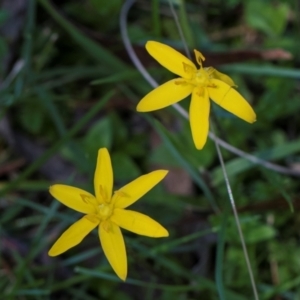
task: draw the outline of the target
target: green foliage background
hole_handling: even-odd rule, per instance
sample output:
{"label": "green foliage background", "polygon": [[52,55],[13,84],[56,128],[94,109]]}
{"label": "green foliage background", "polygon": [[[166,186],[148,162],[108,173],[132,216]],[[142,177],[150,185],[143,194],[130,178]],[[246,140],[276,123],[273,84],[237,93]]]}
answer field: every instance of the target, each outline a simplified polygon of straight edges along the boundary
{"label": "green foliage background", "polygon": [[[235,300],[252,299],[251,286],[214,143],[210,140],[202,151],[196,150],[191,139],[189,124],[170,108],[147,114],[135,112],[135,105],[151,88],[130,62],[120,36],[119,16],[124,0],[93,0],[71,1],[28,0],[18,42],[13,44],[4,33],[0,38],[0,57],[3,61],[11,54],[10,64],[1,68],[0,113],[1,118],[0,155],[0,299],[163,299],[226,299]],[[299,85],[300,74],[299,33],[300,28],[299,5],[297,1],[245,0],[177,1],[173,2],[190,50],[197,48],[206,54],[219,53],[223,64],[215,67],[234,78],[243,94],[255,109],[259,120],[251,126],[215,106],[212,120],[220,137],[241,150],[299,171],[300,152]],[[280,174],[223,150],[230,181],[236,201],[259,293],[261,299],[300,299],[299,177]],[[171,236],[165,239],[151,239],[124,232],[129,262],[129,276],[125,283],[120,282],[103,256],[96,232],[87,237],[79,246],[56,258],[47,257],[47,252],[60,233],[80,216],[63,206],[46,193],[52,183],[65,183],[91,190],[97,149],[107,146],[112,156],[116,188],[153,169],[168,168],[173,175],[168,184],[162,183],[134,205],[134,209],[148,214],[168,228]],[[136,52],[160,84],[173,76],[156,64],[143,48],[147,40],[157,40],[184,49],[167,1],[140,1],[129,12],[128,31]],[[245,50],[249,59],[226,64],[226,54],[239,50]],[[270,60],[262,54],[276,48],[289,54],[290,60],[282,59],[282,52]],[[0,12],[0,26],[4,26],[11,16],[4,7]],[[188,188],[176,189],[181,180],[183,175]],[[184,100],[181,105],[188,110],[189,100]],[[260,54],[251,59],[250,51]],[[215,205],[221,210],[218,214],[213,211]]]}

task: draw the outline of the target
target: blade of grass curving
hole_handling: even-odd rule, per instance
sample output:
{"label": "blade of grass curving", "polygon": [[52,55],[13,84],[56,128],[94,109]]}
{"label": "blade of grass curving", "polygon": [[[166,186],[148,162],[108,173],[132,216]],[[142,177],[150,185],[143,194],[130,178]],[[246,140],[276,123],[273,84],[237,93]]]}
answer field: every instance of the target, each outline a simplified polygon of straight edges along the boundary
{"label": "blade of grass curving", "polygon": [[[148,259],[150,258],[157,263],[156,264],[162,268],[167,270],[171,274],[181,280],[190,280],[195,281],[202,280],[202,277],[195,274],[186,269],[181,263],[180,261],[172,259],[162,253],[156,253],[152,252],[149,248],[134,239],[126,238],[127,243],[128,241],[129,247],[133,248],[137,251],[137,255],[144,259]],[[207,285],[205,281],[201,284],[209,286],[210,289],[215,290],[215,285],[209,280],[207,280]]]}
{"label": "blade of grass curving", "polygon": [[293,69],[283,68],[272,66],[265,66],[259,65],[255,66],[248,64],[232,64],[228,65],[221,65],[220,70],[227,72],[233,72],[242,74],[264,76],[272,76],[290,78],[296,79],[300,79],[300,69]]}
{"label": "blade of grass curving", "polygon": [[[52,119],[60,137],[62,138],[67,132],[64,123],[56,106],[52,100],[51,97],[44,89],[40,88],[35,88],[35,90],[41,103],[49,114],[51,119]],[[71,139],[66,144],[66,145],[69,150],[74,156],[75,157],[78,164],[83,171],[88,171],[92,166],[91,167],[90,162],[86,157],[84,151],[80,148],[78,144],[76,143]]]}
{"label": "blade of grass curving", "polygon": [[[39,243],[42,238],[42,235],[45,229],[50,221],[57,212],[58,207],[60,206],[60,202],[56,201],[53,201],[51,205],[48,209],[47,213],[43,219],[43,220],[35,233],[35,237],[34,238],[32,241],[32,247],[33,249],[37,247],[34,246]],[[36,251],[31,251],[34,252]]]}
{"label": "blade of grass curving", "polygon": [[[131,239],[130,242],[130,246],[132,246],[138,250],[138,254],[148,259],[149,258],[153,259],[156,263],[166,269],[170,273],[174,276],[177,275],[179,276],[179,280],[188,280],[194,284],[200,287],[202,286],[203,290],[209,290],[215,293],[216,289],[215,283],[210,280],[206,278],[196,274],[185,269],[180,263],[170,259],[167,255],[163,255],[162,253],[154,254],[150,251],[143,245],[139,243],[135,240]],[[233,300],[247,300],[244,296],[228,290],[225,291],[227,298]]]}
{"label": "blade of grass curving", "polygon": [[[11,296],[10,297],[14,296],[19,293],[20,289],[25,289],[28,291],[32,288],[37,288],[42,285],[42,284],[41,280],[35,280],[35,279],[32,273],[32,269],[30,268],[28,268],[24,270],[23,274],[22,287],[19,289],[14,290],[12,291],[10,290],[7,296]],[[17,266],[21,265],[24,261],[24,259],[22,255],[17,249],[13,249],[11,253],[15,262]]]}
{"label": "blade of grass curving", "polygon": [[[16,200],[19,205],[21,205],[25,206],[42,213],[43,214],[47,214],[49,210],[49,207],[36,203],[27,199],[21,198],[17,198]],[[71,216],[68,214],[60,212],[56,212],[55,217],[63,221],[67,221],[71,223],[74,223],[76,220],[76,218]],[[49,185],[48,186],[49,188]]]}
{"label": "blade of grass curving", "polygon": [[282,184],[283,180],[279,180],[281,179],[279,175],[272,172],[269,172],[264,169],[261,169],[261,171],[264,176],[268,181],[270,185],[274,187],[274,190],[278,190],[279,192],[286,201],[287,202],[292,213],[294,213],[294,210],[293,201],[291,197],[288,193],[283,187],[284,185]]}
{"label": "blade of grass curving", "polygon": [[56,212],[60,204],[59,202],[55,201],[51,203],[51,205],[44,217],[40,225],[37,229],[36,233],[32,241],[30,249],[28,253],[19,264],[15,272],[16,279],[11,290],[10,294],[16,294],[18,290],[20,285],[23,284],[24,275],[27,271],[29,269],[28,266],[36,256],[43,248],[44,250],[44,240],[42,237],[42,235],[46,227]]}
{"label": "blade of grass curving", "polygon": [[32,47],[32,43],[33,33],[35,25],[36,0],[30,0],[28,1],[27,12],[27,17],[26,24],[24,32],[24,43],[22,51],[23,60],[24,66],[22,70],[17,78],[15,83],[14,86],[14,92],[15,98],[19,97],[22,93],[25,83],[30,79],[31,75],[31,65]]}
{"label": "blade of grass curving", "polygon": [[114,93],[114,91],[111,91],[103,96],[102,100],[95,104],[90,111],[83,116],[67,133],[67,134],[60,138],[58,142],[53,146],[44,152],[44,154],[39,157],[28,167],[25,170],[20,176],[13,181],[6,185],[0,192],[0,196],[4,195],[11,190],[17,187],[18,184],[29,176],[35,171],[45,162],[52,156],[67,142],[85,126],[91,118],[92,118],[100,111],[112,96]]}
{"label": "blade of grass curving", "polygon": [[[173,4],[173,1],[171,0],[167,1],[169,2],[170,9],[172,14],[180,36],[181,41],[182,39],[184,49],[187,56],[191,61],[191,56],[189,51],[185,37],[186,35],[189,39],[190,44],[192,40],[192,35],[191,35],[187,20],[185,9],[183,1],[181,1],[179,2],[180,10],[181,21],[183,26],[181,26],[181,24],[179,20]],[[184,30],[184,34],[183,32]]]}
{"label": "blade of grass curving", "polygon": [[218,230],[215,226],[214,228],[211,228],[195,232],[184,236],[180,238],[174,239],[171,241],[162,243],[157,246],[153,247],[150,251],[153,255],[157,255],[159,253],[164,253],[169,252],[171,248],[172,249],[183,244],[190,242],[208,234],[215,232],[219,231]]}
{"label": "blade of grass curving", "polygon": [[[182,0],[178,2],[179,8],[179,24],[182,32],[183,32],[185,39],[185,40],[184,44],[187,44],[183,47],[186,47],[188,50],[188,45],[192,48],[196,47],[195,46],[195,39],[189,23],[189,18],[187,14],[186,7],[186,0]],[[184,41],[183,39],[182,39],[181,37],[182,41]]]}
{"label": "blade of grass curving", "polygon": [[98,255],[100,251],[99,247],[91,249],[78,254],[66,259],[62,262],[62,265],[65,266],[77,264],[87,259],[91,259],[94,256]]}
{"label": "blade of grass curving", "polygon": [[[190,291],[194,290],[199,290],[203,289],[203,285],[174,285],[160,284],[152,283],[134,279],[128,278],[127,278],[125,283],[137,286],[150,288],[154,288],[167,291],[178,292]],[[104,272],[92,270],[80,267],[76,267],[75,272],[82,274],[89,275],[89,276],[108,280],[114,282],[120,282],[120,280],[116,275],[112,275]]]}
{"label": "blade of grass curving", "polygon": [[225,239],[227,222],[228,214],[228,210],[227,205],[223,212],[222,217],[221,227],[219,232],[218,233],[217,253],[216,256],[215,277],[216,285],[220,300],[224,300],[226,299],[223,281],[223,265],[224,257]]}
{"label": "blade of grass curving", "polygon": [[120,59],[115,56],[109,51],[83,34],[71,23],[59,14],[49,1],[45,0],[38,0],[43,7],[60,26],[72,37],[74,41],[95,59],[96,61],[101,62],[101,65],[107,67],[112,68],[113,71],[123,71],[129,68]]}
{"label": "blade of grass curving", "polygon": [[33,79],[36,84],[41,82],[39,81],[45,81],[50,80],[59,76],[74,76],[74,79],[77,79],[89,77],[94,78],[92,77],[104,75],[108,72],[107,71],[105,67],[97,66],[78,66],[74,67],[73,66],[69,67],[62,67],[45,70],[33,75]]}
{"label": "blade of grass curving", "polygon": [[53,121],[54,124],[58,132],[59,136],[63,137],[66,133],[66,130],[64,124],[64,123],[55,105],[50,97],[50,96],[44,89],[36,87],[35,90],[36,93],[40,102],[48,113]]}
{"label": "blade of grass curving", "polygon": [[[10,221],[13,222],[16,216],[18,216],[22,209],[22,207],[17,205],[13,205],[15,206],[12,206],[4,212],[0,214],[0,224],[2,224],[2,225]],[[4,211],[4,210],[5,209],[1,210]],[[1,245],[0,248],[1,250]]]}
{"label": "blade of grass curving", "polygon": [[[31,181],[27,180],[29,181],[23,181],[19,183],[18,188],[19,190],[28,191],[41,191],[46,189],[49,187],[50,183],[49,181],[36,181],[38,180]],[[7,188],[9,183],[7,184],[6,182],[0,181],[0,189],[4,188],[5,189]]]}
{"label": "blade of grass curving", "polygon": [[89,278],[86,274],[80,274],[76,276],[76,275],[71,276],[70,278],[62,281],[58,281],[54,284],[51,287],[51,292],[55,292],[61,290],[65,290],[69,288],[71,286],[82,283],[83,282]]}
{"label": "blade of grass curving", "polygon": [[19,60],[15,62],[11,69],[9,73],[1,83],[0,81],[0,88],[1,92],[8,89],[16,77],[20,74],[24,67],[24,61],[23,59],[19,59]]}
{"label": "blade of grass curving", "polygon": [[[106,76],[107,74],[107,67],[106,69],[99,67],[98,66],[98,70],[92,70],[94,69],[88,70],[88,69],[80,71],[75,68],[70,68],[69,73],[67,73],[59,77],[39,84],[39,87],[41,87],[45,89],[51,89],[59,87],[69,83],[71,83],[77,80],[84,79],[93,79],[96,77],[102,76]],[[41,77],[38,77],[37,80],[40,80]]]}
{"label": "blade of grass curving", "polygon": [[126,70],[123,72],[119,72],[110,76],[106,76],[102,78],[94,80],[89,84],[93,85],[97,85],[107,83],[114,83],[126,80],[126,81],[135,79],[141,77],[141,75],[138,71],[134,70]]}
{"label": "blade of grass curving", "polygon": [[79,289],[76,287],[72,288],[70,288],[68,289],[68,293],[71,294],[73,300],[77,300],[76,299],[80,300],[84,299],[85,300],[99,300],[99,297],[94,296],[90,295],[90,291],[87,289],[85,292],[83,289]]}
{"label": "blade of grass curving", "polygon": [[16,296],[45,296],[50,294],[50,290],[38,289],[20,289],[13,294]]}
{"label": "blade of grass curving", "polygon": [[152,13],[152,21],[153,35],[158,38],[160,38],[161,34],[161,30],[162,28],[160,18],[160,13],[159,8],[160,0],[153,0],[152,3],[151,11]]}
{"label": "blade of grass curving", "polygon": [[[196,278],[194,273],[193,277],[189,273],[187,277],[189,280],[193,279],[193,284],[185,285],[176,285],[158,284],[146,282],[139,280],[128,278],[126,280],[126,284],[143,287],[152,288],[178,293],[178,292],[193,291],[199,291],[207,289],[211,291],[215,292],[215,287],[214,283],[207,279],[203,277]],[[91,277],[99,278],[113,282],[120,282],[120,280],[114,275],[109,274],[104,272],[91,270],[84,268],[80,267],[76,267],[75,270],[76,273],[87,275]],[[233,292],[227,291],[225,292],[231,300],[247,300],[246,298]],[[186,272],[183,268],[181,275]]]}
{"label": "blade of grass curving", "polygon": [[199,174],[198,170],[187,161],[177,148],[172,138],[168,132],[160,123],[149,116],[145,116],[145,117],[155,129],[158,133],[170,151],[170,152],[174,157],[183,167],[190,175],[198,186],[203,192],[205,196],[209,201],[212,207],[215,212],[219,212],[219,209],[217,205],[213,195],[208,187]]}
{"label": "blade of grass curving", "polygon": [[[272,160],[281,159],[286,157],[292,154],[300,151],[300,140],[297,140],[265,150],[256,152],[253,154],[258,158],[269,161]],[[240,173],[244,171],[248,170],[257,166],[257,163],[248,160],[244,158],[234,158],[226,163],[226,168],[229,177]],[[213,184],[216,185],[220,184],[224,179],[222,173],[222,168],[217,166],[212,172]],[[288,175],[299,176],[299,171],[291,169]],[[276,169],[275,172],[282,173],[284,174],[284,170],[281,171]]]}
{"label": "blade of grass curving", "polygon": [[234,216],[235,220],[243,251],[247,267],[254,296],[254,300],[259,300],[258,294],[252,269],[244,237],[241,226],[236,207],[234,198],[229,180],[226,169],[222,154],[219,145],[217,141],[215,141],[215,144],[218,155],[219,160],[221,165],[227,191]]}
{"label": "blade of grass curving", "polygon": [[[59,206],[59,202],[53,202],[47,213],[43,219],[39,226],[32,242],[31,247],[29,251],[25,257],[22,257],[22,261],[19,262],[18,266],[15,271],[15,279],[10,291],[7,296],[10,297],[17,294],[20,289],[24,283],[25,280],[32,281],[32,278],[26,273],[32,268],[27,268],[28,266],[36,256],[45,246],[41,237],[42,233],[53,216],[56,212],[56,211]],[[27,277],[26,279],[23,277]]]}

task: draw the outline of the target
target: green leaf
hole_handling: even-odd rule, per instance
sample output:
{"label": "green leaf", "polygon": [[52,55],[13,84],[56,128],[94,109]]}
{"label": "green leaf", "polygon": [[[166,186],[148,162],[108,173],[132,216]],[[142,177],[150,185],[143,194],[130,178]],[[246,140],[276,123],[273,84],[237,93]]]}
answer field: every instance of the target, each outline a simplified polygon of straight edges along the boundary
{"label": "green leaf", "polygon": [[286,26],[288,18],[289,8],[286,3],[270,3],[266,1],[261,1],[255,0],[257,1],[246,1],[246,20],[249,26],[256,29],[260,30],[266,34],[272,36],[278,36],[282,34]]}
{"label": "green leaf", "polygon": [[275,237],[276,236],[276,232],[274,228],[268,225],[263,225],[259,224],[259,225],[247,228],[244,229],[244,234],[246,243],[253,244],[254,244],[268,240],[269,240]]}
{"label": "green leaf", "polygon": [[[276,235],[276,230],[271,226],[263,223],[259,218],[259,216],[245,216],[240,219],[241,225],[246,243],[250,244],[254,244],[268,240],[273,239]],[[226,231],[226,240],[231,243],[240,244],[240,240],[237,231],[235,220],[233,216],[229,216],[228,219],[228,223]],[[211,216],[210,220],[214,226],[220,226],[222,216]]]}
{"label": "green leaf", "polygon": [[140,169],[138,167],[134,161],[127,155],[123,153],[119,152],[112,154],[112,163],[114,172],[115,180],[118,181],[130,181],[141,175]]}
{"label": "green leaf", "polygon": [[124,143],[126,144],[128,141],[128,131],[127,127],[117,113],[114,112],[109,115],[110,119],[110,121],[113,133],[114,140],[114,144],[118,145],[122,145]]}
{"label": "green leaf", "polygon": [[40,106],[38,102],[34,101],[34,103],[27,102],[27,104],[21,107],[21,111],[19,113],[20,123],[21,121],[22,126],[32,134],[37,134],[40,132],[44,122],[45,118],[45,113],[41,106]]}
{"label": "green leaf", "polygon": [[140,78],[141,76],[139,72],[135,70],[126,70],[123,72],[119,72],[110,76],[106,76],[102,78],[94,80],[91,83],[91,85],[98,85],[108,83],[114,83],[118,82],[123,81],[133,80],[137,78]]}
{"label": "green leaf", "polygon": [[88,153],[89,157],[97,157],[97,153],[99,148],[105,147],[109,149],[111,148],[112,144],[113,135],[112,134],[111,122],[109,117],[105,117],[94,124],[87,133],[83,140],[84,147]]}

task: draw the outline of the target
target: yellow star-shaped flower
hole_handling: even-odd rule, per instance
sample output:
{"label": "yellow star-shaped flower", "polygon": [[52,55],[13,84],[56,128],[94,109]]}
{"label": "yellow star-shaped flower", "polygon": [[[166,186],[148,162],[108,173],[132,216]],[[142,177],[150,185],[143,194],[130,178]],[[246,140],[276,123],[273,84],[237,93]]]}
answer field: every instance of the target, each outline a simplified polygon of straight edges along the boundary
{"label": "yellow star-shaped flower", "polygon": [[49,256],[56,256],[79,244],[88,233],[98,226],[98,231],[103,251],[112,267],[118,276],[125,281],[127,274],[127,258],[124,240],[121,232],[120,227],[141,235],[158,238],[169,236],[168,231],[158,223],[149,217],[140,213],[125,209],[139,199],[163,179],[169,171],[163,170],[157,170],[140,177],[116,191],[112,196],[113,182],[113,172],[111,164],[110,156],[106,148],[99,149],[96,169],[94,179],[95,196],[86,191],[72,186],[57,184],[50,187],[50,192],[52,196],[65,205],[73,209],[86,215],[69,227],[59,238],[49,251]]}
{"label": "yellow star-shaped flower", "polygon": [[207,68],[203,68],[202,63],[205,59],[203,55],[198,51],[194,50],[197,62],[201,68],[197,69],[193,62],[179,52],[164,44],[149,40],[146,44],[146,48],[150,55],[160,63],[164,67],[181,77],[169,81],[158,87],[146,95],[139,103],[137,107],[137,111],[142,112],[146,112],[160,109],[173,104],[192,94],[189,112],[192,135],[195,145],[197,149],[202,149],[206,142],[209,129],[209,121],[210,103],[209,98],[223,108],[247,122],[252,123],[256,121],[256,114],[246,100],[233,88],[235,85],[232,79],[228,76],[218,71],[211,67]]}

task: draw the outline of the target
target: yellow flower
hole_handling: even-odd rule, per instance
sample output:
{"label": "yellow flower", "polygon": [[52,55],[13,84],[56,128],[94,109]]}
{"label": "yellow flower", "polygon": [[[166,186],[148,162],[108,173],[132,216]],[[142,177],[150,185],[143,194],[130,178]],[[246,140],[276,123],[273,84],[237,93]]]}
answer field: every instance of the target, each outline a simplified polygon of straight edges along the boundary
{"label": "yellow flower", "polygon": [[140,177],[126,185],[112,194],[113,184],[113,172],[111,164],[110,156],[106,148],[101,148],[98,152],[98,156],[94,179],[95,196],[84,190],[70,186],[57,184],[50,187],[50,192],[52,196],[65,205],[86,215],[69,227],[59,238],[49,251],[49,256],[56,256],[79,244],[88,233],[98,226],[98,232],[103,251],[112,267],[118,276],[125,281],[127,274],[127,258],[124,240],[121,232],[120,227],[138,234],[151,237],[165,237],[169,235],[167,230],[158,223],[149,217],[140,213],[124,209],[139,199],[163,179],[169,171],[163,170],[157,170]]}
{"label": "yellow flower", "polygon": [[173,104],[192,94],[189,112],[192,135],[195,145],[197,149],[202,149],[206,142],[209,129],[209,121],[210,103],[209,98],[223,108],[247,122],[252,123],[256,121],[256,114],[246,100],[233,88],[235,85],[232,79],[228,76],[218,71],[211,67],[203,68],[202,63],[205,59],[203,55],[198,51],[194,50],[197,63],[201,67],[197,69],[193,62],[179,52],[164,44],[153,41],[147,41],[146,48],[150,55],[160,63],[164,67],[181,77],[169,81],[158,87],[146,95],[139,103],[137,107],[137,111],[142,112],[146,112],[160,109]]}

